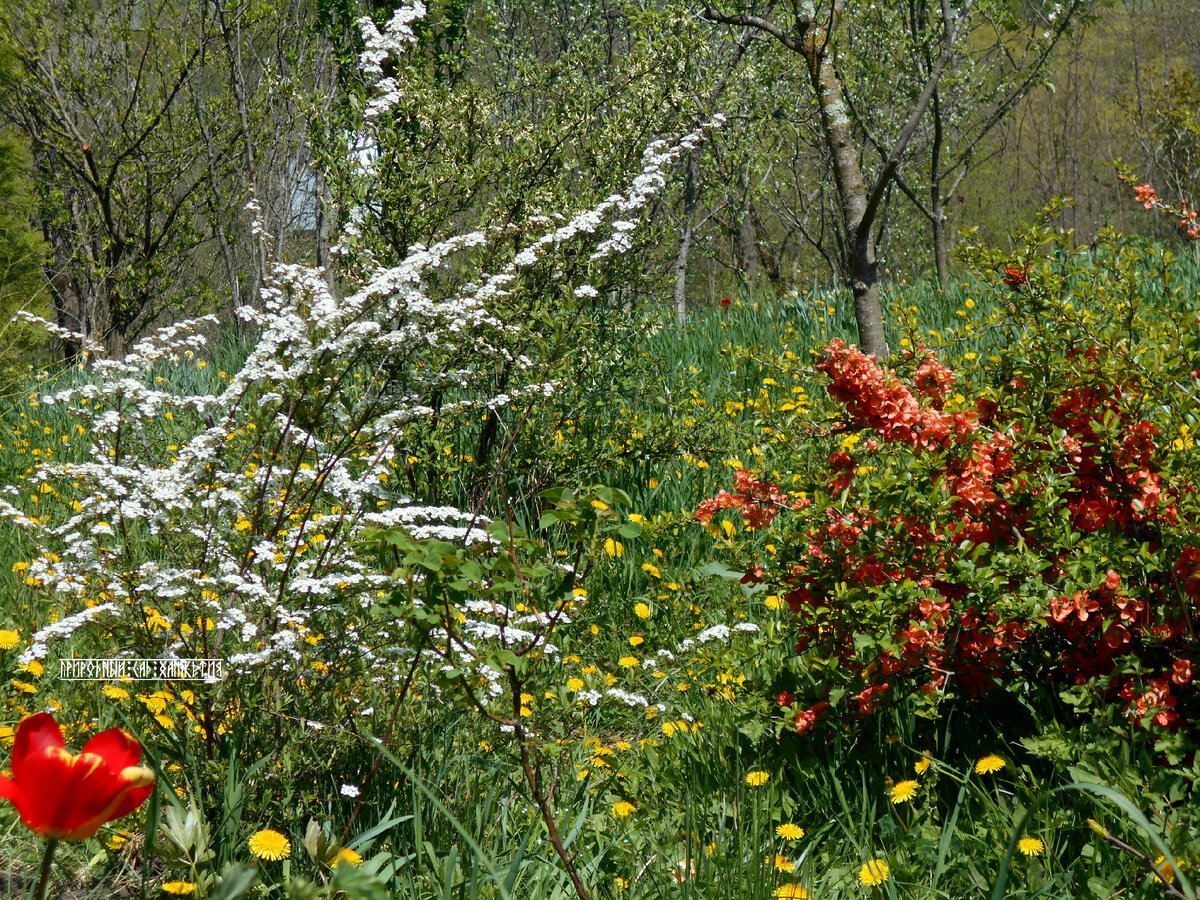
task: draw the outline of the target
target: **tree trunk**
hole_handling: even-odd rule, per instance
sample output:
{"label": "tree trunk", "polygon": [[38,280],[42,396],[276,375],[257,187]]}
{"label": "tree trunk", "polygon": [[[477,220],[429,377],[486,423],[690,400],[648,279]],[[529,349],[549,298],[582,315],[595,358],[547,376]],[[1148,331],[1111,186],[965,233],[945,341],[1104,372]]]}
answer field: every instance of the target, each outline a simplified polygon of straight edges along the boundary
{"label": "tree trunk", "polygon": [[940,201],[934,206],[932,224],[935,264],[939,285],[944,290],[948,287],[950,279],[949,268],[949,249],[944,206]]}
{"label": "tree trunk", "polygon": [[760,236],[768,233],[760,217],[753,206],[748,206],[748,210],[754,230],[755,238],[755,247],[759,264],[769,280],[776,298],[784,296],[784,287],[778,257],[769,241],[763,240]]}
{"label": "tree trunk", "polygon": [[849,247],[849,272],[855,308],[855,315],[859,336],[860,348],[866,353],[875,355],[880,360],[888,359],[889,353],[884,327],[882,302],[879,289],[877,268],[873,244],[869,231]]}
{"label": "tree trunk", "polygon": [[930,205],[935,266],[939,284],[943,291],[949,286],[948,254],[945,218],[945,207],[942,194],[941,156],[944,139],[942,113],[939,93],[935,91],[932,97],[933,138],[930,153]]}
{"label": "tree trunk", "polygon": [[[50,275],[49,280],[56,324],[65,331],[77,333],[81,332],[80,323],[80,311],[83,306],[78,287],[70,277],[60,271]],[[68,363],[75,362],[82,349],[80,342],[65,338],[61,338],[64,361]]]}
{"label": "tree trunk", "polygon": [[748,201],[742,211],[742,215],[738,230],[738,243],[742,277],[747,285],[752,285],[757,281],[759,261],[757,249],[757,239]]}
{"label": "tree trunk", "polygon": [[680,245],[678,250],[674,267],[675,282],[674,289],[674,298],[677,321],[682,325],[686,319],[686,280],[689,256],[694,224],[694,212],[697,194],[696,179],[697,160],[696,151],[692,151],[688,157],[687,171],[684,194],[683,227]]}
{"label": "tree trunk", "polygon": [[675,275],[674,296],[676,319],[679,324],[683,324],[686,320],[687,309],[686,298],[686,278],[692,233],[692,224],[690,216],[684,221],[683,232],[678,250],[674,268]]}
{"label": "tree trunk", "polygon": [[842,217],[847,234],[844,271],[852,289],[860,346],[864,352],[885,360],[889,355],[885,334],[874,246],[869,222],[865,221],[868,204],[868,190],[863,178],[852,126],[844,100],[840,80],[829,54],[828,34],[814,24],[810,24],[803,35],[802,52],[806,60],[812,85],[819,101],[824,139],[831,154],[835,178],[842,206]]}

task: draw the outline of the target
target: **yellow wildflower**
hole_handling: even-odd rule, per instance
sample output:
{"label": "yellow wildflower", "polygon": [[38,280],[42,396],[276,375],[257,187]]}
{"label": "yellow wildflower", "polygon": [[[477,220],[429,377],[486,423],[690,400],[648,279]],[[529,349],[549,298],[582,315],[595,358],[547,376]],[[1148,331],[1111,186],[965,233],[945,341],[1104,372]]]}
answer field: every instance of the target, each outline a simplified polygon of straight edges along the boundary
{"label": "yellow wildflower", "polygon": [[271,861],[277,861],[289,858],[291,854],[291,843],[283,834],[271,829],[257,831],[248,842],[250,852],[259,859]]}
{"label": "yellow wildflower", "polygon": [[859,870],[858,878],[861,883],[867,886],[876,886],[887,880],[889,873],[889,867],[885,860],[876,858],[864,864]]}
{"label": "yellow wildflower", "polygon": [[890,800],[893,805],[911,801],[918,791],[919,787],[919,783],[914,780],[905,780],[895,784],[891,789],[890,794]]}
{"label": "yellow wildflower", "polygon": [[796,884],[783,884],[774,889],[773,896],[776,898],[782,898],[782,900],[809,900],[809,893],[803,886]]}
{"label": "yellow wildflower", "polygon": [[1043,854],[1045,850],[1045,846],[1043,841],[1037,837],[1025,836],[1020,839],[1016,848],[1026,856],[1039,856]]}
{"label": "yellow wildflower", "polygon": [[1006,763],[1002,758],[994,754],[990,754],[978,760],[975,766],[975,772],[978,774],[991,774],[1000,771],[1005,767]]}

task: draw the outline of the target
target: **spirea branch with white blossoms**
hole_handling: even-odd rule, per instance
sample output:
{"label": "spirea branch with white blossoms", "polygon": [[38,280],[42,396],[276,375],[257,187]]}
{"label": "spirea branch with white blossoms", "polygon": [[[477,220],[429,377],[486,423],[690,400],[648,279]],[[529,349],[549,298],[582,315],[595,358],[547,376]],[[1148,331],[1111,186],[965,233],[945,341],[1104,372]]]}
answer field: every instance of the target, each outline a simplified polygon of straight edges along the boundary
{"label": "spirea branch with white blossoms", "polygon": [[[94,643],[141,655],[221,658],[236,669],[271,662],[299,670],[315,655],[328,667],[364,663],[388,673],[413,654],[386,628],[366,627],[367,616],[392,583],[357,547],[362,530],[400,525],[415,536],[467,543],[485,540],[486,517],[398,492],[393,477],[412,429],[439,422],[478,420],[480,411],[543,402],[556,386],[547,367],[521,353],[523,327],[519,315],[500,306],[531,268],[569,246],[592,245],[594,264],[627,251],[638,214],[665,184],[667,168],[697,145],[713,121],[671,145],[659,140],[645,150],[643,170],[626,193],[611,196],[586,213],[541,221],[545,230],[518,250],[507,265],[439,296],[429,289],[429,276],[453,268],[458,276],[493,235],[479,231],[416,247],[398,265],[369,271],[345,292],[333,291],[323,269],[280,265],[256,308],[242,307],[237,313],[259,338],[240,369],[207,391],[165,390],[173,370],[199,359],[217,322],[213,316],[177,323],[136,344],[124,360],[96,360],[86,376],[41,400],[66,411],[92,439],[86,461],[43,465],[35,476],[40,483],[74,483],[77,498],[61,520],[0,501],[0,514],[31,533],[43,550],[24,573],[29,587],[45,592],[67,617],[37,632],[23,659],[43,658],[78,625],[91,630]],[[411,23],[424,12],[419,2],[398,12],[384,32],[369,36],[363,62],[369,77],[381,76],[384,59],[412,44]],[[517,618],[497,626],[493,616],[463,623],[471,647],[523,638]],[[496,392],[488,375],[501,365],[514,376]],[[589,284],[563,285],[577,298],[595,294]]]}

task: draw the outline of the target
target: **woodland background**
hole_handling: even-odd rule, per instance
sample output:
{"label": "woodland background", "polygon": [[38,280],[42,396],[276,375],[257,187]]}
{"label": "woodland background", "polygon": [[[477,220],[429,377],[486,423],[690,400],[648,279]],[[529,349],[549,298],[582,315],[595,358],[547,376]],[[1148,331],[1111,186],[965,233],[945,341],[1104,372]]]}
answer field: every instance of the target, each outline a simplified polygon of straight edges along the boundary
{"label": "woodland background", "polygon": [[[356,203],[377,203],[392,252],[466,222],[502,222],[598,194],[630,171],[643,143],[721,109],[732,119],[707,146],[679,163],[670,189],[655,205],[641,276],[621,288],[628,296],[662,303],[668,283],[676,305],[712,303],[739,290],[781,295],[794,287],[844,282],[844,233],[829,154],[802,59],[763,33],[708,22],[695,4],[436,2],[419,30],[422,65],[409,74],[404,101],[405,155],[379,160],[380,179],[368,187],[360,175],[371,148],[353,155],[352,108],[367,103],[351,66],[360,42],[355,19],[389,10],[346,2],[46,2],[6,2],[0,53],[3,219],[0,235],[0,306],[5,318],[22,306],[50,313],[61,326],[121,348],[155,324],[201,312],[227,311],[256,296],[274,262],[326,263],[331,239]],[[1086,244],[1104,225],[1163,238],[1171,223],[1139,214],[1118,189],[1112,159],[1122,158],[1169,197],[1186,197],[1196,186],[1200,48],[1194,0],[1039,5],[1008,0],[974,8],[939,89],[889,182],[873,231],[883,280],[899,282],[935,272],[944,287],[958,228],[971,225],[993,243],[1058,195],[1074,199],[1060,220]],[[941,11],[926,0],[852,5],[834,36],[862,167],[876,167],[912,106],[938,38]],[[6,366],[28,359],[30,334],[5,324]],[[252,201],[271,239],[263,246],[251,235]]]}

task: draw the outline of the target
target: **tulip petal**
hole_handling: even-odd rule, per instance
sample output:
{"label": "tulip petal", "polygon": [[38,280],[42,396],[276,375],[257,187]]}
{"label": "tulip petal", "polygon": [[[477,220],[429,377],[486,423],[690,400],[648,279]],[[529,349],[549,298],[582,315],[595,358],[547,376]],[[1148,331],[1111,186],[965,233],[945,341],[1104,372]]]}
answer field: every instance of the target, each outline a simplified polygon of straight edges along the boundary
{"label": "tulip petal", "polygon": [[69,807],[62,809],[61,826],[66,840],[81,840],[91,836],[106,822],[122,817],[144,802],[153,789],[154,774],[151,770],[140,767],[128,767],[118,770],[105,759],[82,753],[75,772]]}
{"label": "tulip petal", "polygon": [[102,757],[118,771],[131,766],[137,766],[141,756],[141,745],[132,735],[120,728],[112,728],[96,735],[85,744],[81,753],[92,754]]}
{"label": "tulip petal", "polygon": [[28,826],[44,837],[61,838],[64,834],[64,821],[73,804],[74,786],[77,776],[75,767],[76,757],[62,748],[52,746],[43,749],[42,753],[25,757],[18,776],[14,780],[26,797],[26,809],[23,819]]}
{"label": "tulip petal", "polygon": [[6,799],[10,801],[21,817],[23,821],[27,820],[26,812],[27,804],[27,799],[21,788],[14,782],[0,774],[0,798]]}
{"label": "tulip petal", "polygon": [[14,783],[27,784],[26,764],[30,759],[42,757],[47,749],[66,747],[60,728],[51,715],[47,713],[39,713],[23,720],[18,724],[12,755],[12,770]]}

